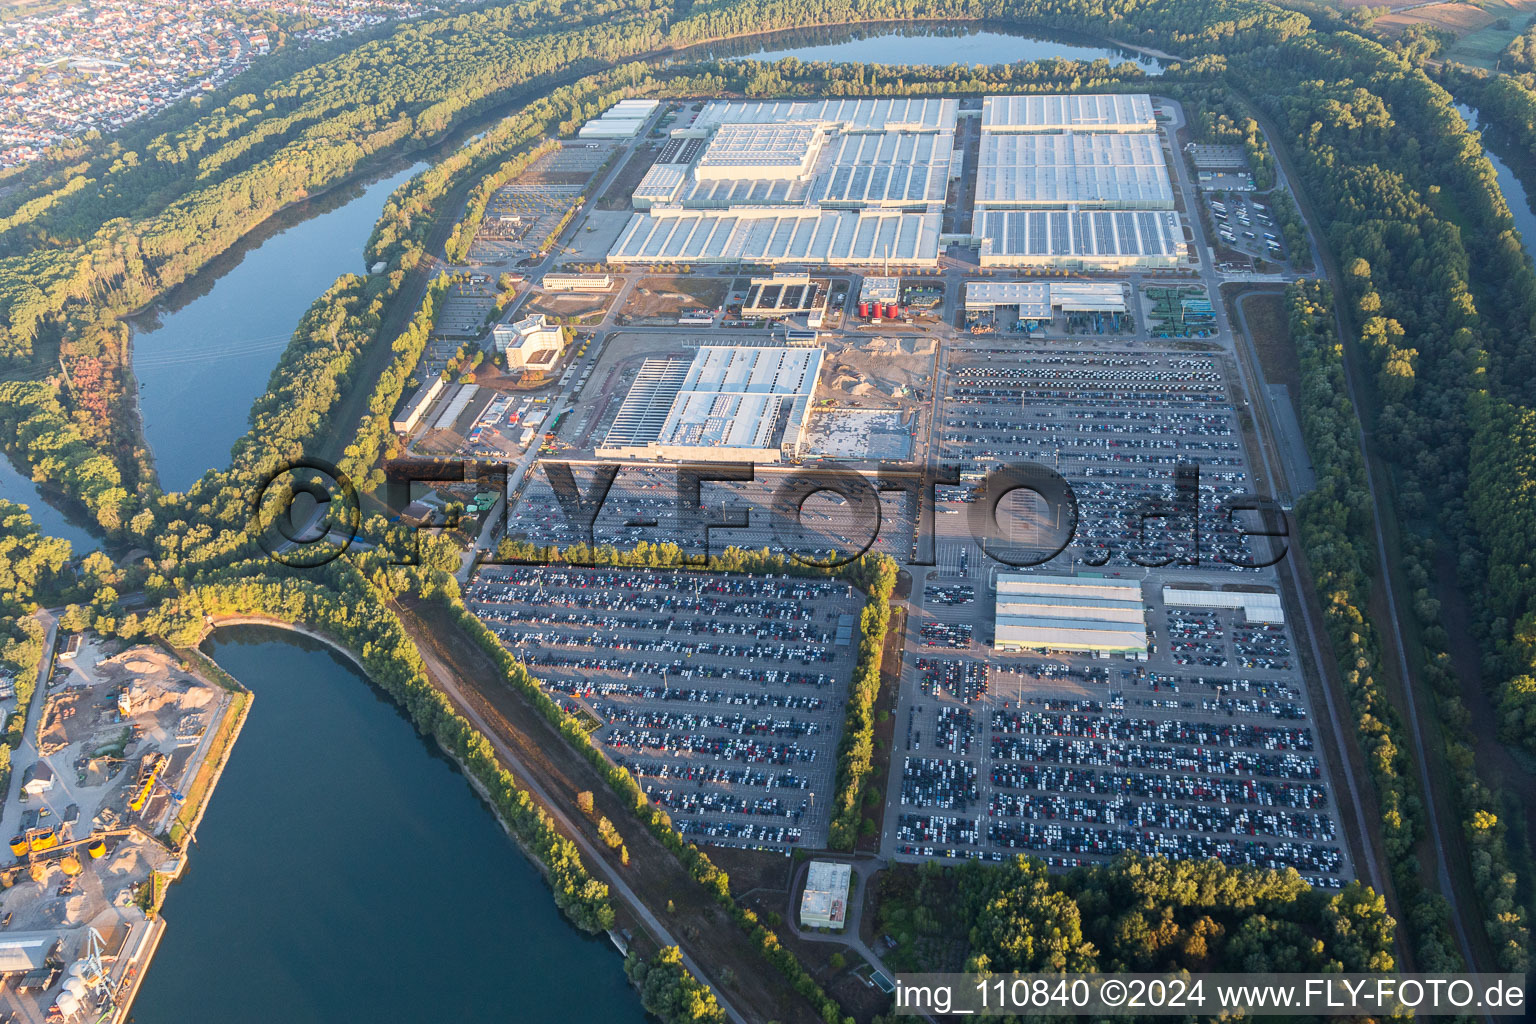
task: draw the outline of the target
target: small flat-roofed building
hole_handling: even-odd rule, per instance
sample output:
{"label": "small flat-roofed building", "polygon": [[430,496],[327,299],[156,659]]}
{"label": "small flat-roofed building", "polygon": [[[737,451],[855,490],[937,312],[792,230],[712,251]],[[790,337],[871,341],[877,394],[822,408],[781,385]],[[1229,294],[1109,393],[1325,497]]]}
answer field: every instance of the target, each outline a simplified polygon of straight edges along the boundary
{"label": "small flat-roofed building", "polygon": [[1051,283],[1051,303],[1053,308],[1065,313],[1124,313],[1127,307],[1124,286],[1118,281],[1063,281]]}
{"label": "small flat-roofed building", "polygon": [[965,311],[993,311],[1002,306],[1016,306],[1020,320],[1050,320],[1058,310],[1067,313],[1123,313],[1127,309],[1123,285],[1118,282],[1077,281],[1043,282],[970,281],[966,283]]}
{"label": "small flat-roofed building", "polygon": [[415,391],[392,421],[392,427],[398,433],[408,433],[420,423],[427,410],[444,388],[444,383],[440,376],[433,378]]}
{"label": "small flat-roofed building", "polygon": [[8,935],[0,938],[0,974],[11,974],[35,971],[45,966],[48,954],[59,939],[55,933],[28,932]]}
{"label": "small flat-roofed building", "polygon": [[730,462],[776,462],[800,456],[823,357],[821,347],[791,346],[703,346],[684,368],[678,360],[647,360],[596,454],[601,457]]}
{"label": "small flat-roofed building", "polygon": [[564,348],[564,334],[560,327],[550,322],[545,314],[536,313],[512,324],[496,324],[492,331],[493,343],[497,352],[505,355],[508,368],[518,368],[535,363],[546,364],[550,361],[550,353],[557,354]]}
{"label": "small flat-roofed building", "polygon": [[811,861],[808,868],[807,878],[800,905],[800,923],[802,927],[815,927],[842,930],[846,923],[847,909],[851,879],[851,864],[826,861]]}
{"label": "small flat-roofed building", "polygon": [[1147,651],[1146,613],[1140,584],[1134,581],[1089,577],[1007,573],[997,576],[994,647],[1005,650],[1046,650],[1104,655],[1117,654],[1144,658]]}
{"label": "small flat-roofed building", "polygon": [[1035,281],[1022,282],[972,281],[966,283],[964,308],[968,312],[991,312],[1002,306],[1012,306],[1017,308],[1020,319],[1031,320],[1046,320],[1052,317],[1050,298],[1050,283]]}
{"label": "small flat-roofed building", "polygon": [[1170,608],[1181,607],[1208,609],[1242,609],[1247,622],[1269,624],[1284,624],[1285,618],[1279,594],[1272,591],[1221,591],[1186,588],[1167,585],[1163,588],[1163,603]]}
{"label": "small flat-roofed building", "polygon": [[611,290],[613,283],[611,275],[602,274],[546,273],[541,283],[544,290],[566,292],[595,292]]}
{"label": "small flat-roofed building", "polygon": [[1249,160],[1246,150],[1239,146],[1229,145],[1190,143],[1186,148],[1196,169],[1203,171],[1249,171]]}
{"label": "small flat-roofed building", "polygon": [[803,314],[821,314],[825,309],[829,282],[825,279],[812,279],[809,275],[782,273],[763,278],[752,278],[741,307],[742,317],[780,318]]}
{"label": "small flat-roofed building", "polygon": [[887,304],[898,303],[900,298],[900,278],[893,276],[867,276],[862,279],[859,296],[859,302]]}

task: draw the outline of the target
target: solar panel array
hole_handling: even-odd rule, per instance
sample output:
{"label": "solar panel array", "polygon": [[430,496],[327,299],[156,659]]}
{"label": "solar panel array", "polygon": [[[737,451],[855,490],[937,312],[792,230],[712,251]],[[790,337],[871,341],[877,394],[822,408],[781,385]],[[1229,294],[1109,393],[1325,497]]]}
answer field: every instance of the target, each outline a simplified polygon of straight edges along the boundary
{"label": "solar panel array", "polygon": [[1176,215],[1167,211],[1061,210],[978,210],[973,234],[991,240],[992,254],[1037,257],[1042,264],[1057,258],[1110,257],[1117,258],[1143,256],[1176,257],[1182,254],[1183,234]]}
{"label": "solar panel array", "polygon": [[897,210],[789,210],[667,211],[659,215],[635,214],[610,251],[609,259],[618,263],[767,261],[842,264],[865,264],[888,260],[907,263],[937,259],[940,214],[902,212]]}
{"label": "solar panel array", "polygon": [[838,136],[829,143],[818,167],[818,201],[824,204],[886,205],[943,203],[946,197],[953,149],[953,134],[949,132],[886,132],[875,134],[847,134]]}
{"label": "solar panel array", "polygon": [[981,138],[976,201],[988,205],[1049,205],[1068,204],[1172,209],[1173,191],[1158,136],[1146,133],[1114,133],[1002,134],[984,131]]}

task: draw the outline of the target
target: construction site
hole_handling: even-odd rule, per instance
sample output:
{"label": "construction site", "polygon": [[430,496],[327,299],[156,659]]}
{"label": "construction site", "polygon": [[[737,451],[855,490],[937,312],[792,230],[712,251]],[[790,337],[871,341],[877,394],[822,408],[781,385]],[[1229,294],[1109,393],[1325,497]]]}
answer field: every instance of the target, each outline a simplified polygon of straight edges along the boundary
{"label": "construction site", "polygon": [[73,637],[33,698],[22,742],[11,757],[14,769],[1,816],[10,831],[11,864],[0,870],[0,1012],[14,1022],[123,1021],[164,927],[157,913],[166,886],[185,867],[184,849],[240,718],[233,693],[187,673],[175,657],[155,647],[135,646],[115,653],[101,640]]}

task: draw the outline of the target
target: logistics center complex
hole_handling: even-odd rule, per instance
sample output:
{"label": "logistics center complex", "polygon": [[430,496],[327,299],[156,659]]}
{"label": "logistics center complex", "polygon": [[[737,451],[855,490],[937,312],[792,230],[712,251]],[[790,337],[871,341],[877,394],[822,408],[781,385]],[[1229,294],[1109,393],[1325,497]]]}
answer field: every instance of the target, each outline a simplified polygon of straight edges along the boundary
{"label": "logistics center complex", "polygon": [[[539,549],[589,543],[625,551],[666,540],[695,555],[730,545],[775,556],[880,551],[907,571],[906,623],[882,656],[894,674],[881,807],[868,838],[888,861],[979,859],[1003,864],[1027,852],[1062,870],[1132,853],[1297,871],[1310,884],[1337,888],[1354,878],[1296,640],[1308,623],[1288,624],[1278,573],[1252,564],[1245,536],[1222,514],[1228,498],[1254,490],[1258,438],[1234,403],[1245,390],[1214,274],[1190,258],[1207,250],[1194,178],[1168,162],[1172,134],[1147,95],[681,101],[658,113],[596,194],[609,205],[572,233],[582,274],[546,275],[531,307],[499,333],[509,359],[567,316],[577,338],[540,447],[599,488],[603,501],[584,528],[530,452],[505,525],[506,536]],[[690,842],[784,853],[826,845],[862,598],[846,582],[773,573],[486,566],[469,585],[474,611],[664,811]],[[804,929],[857,931],[860,877],[844,861],[808,863],[783,911]],[[1076,519],[1068,545],[1042,560],[1017,559],[1051,523],[1050,508],[997,491],[992,468],[1029,463],[1053,468],[1073,489]],[[958,480],[932,489],[928,512],[892,486],[923,465],[954,466]],[[1308,486],[1299,446],[1261,469],[1291,497]],[[1176,466],[1199,465],[1194,505],[1178,504]],[[1282,416],[1278,401],[1245,416]],[[1190,124],[1168,101],[1169,123]]]}
{"label": "logistics center complex", "polygon": [[[979,110],[962,110],[955,99],[926,98],[728,101],[708,102],[692,124],[674,130],[669,144],[633,192],[634,214],[608,253],[610,262],[624,264],[691,263],[936,266],[945,245],[975,246],[982,265],[1099,270],[1176,268],[1187,251],[1149,95],[987,96]],[[969,232],[942,233],[943,214],[964,174],[974,176],[974,205]],[[980,116],[980,150],[970,170],[956,148],[957,118]]]}

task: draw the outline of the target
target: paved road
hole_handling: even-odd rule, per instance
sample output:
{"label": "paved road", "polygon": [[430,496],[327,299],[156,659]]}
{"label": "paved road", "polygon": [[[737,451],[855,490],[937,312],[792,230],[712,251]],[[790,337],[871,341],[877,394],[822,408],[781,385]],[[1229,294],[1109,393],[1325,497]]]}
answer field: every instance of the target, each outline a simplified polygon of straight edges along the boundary
{"label": "paved road", "polygon": [[21,769],[39,759],[35,739],[37,726],[40,720],[41,709],[48,696],[48,680],[54,660],[58,621],[56,616],[48,610],[40,609],[33,615],[45,628],[44,652],[39,665],[35,687],[30,706],[27,710],[26,723],[21,744],[11,757],[12,770],[10,791],[4,795],[8,805],[14,805],[22,784],[24,773]]}

